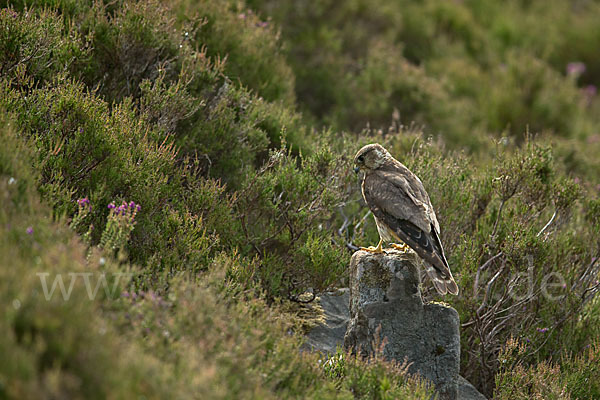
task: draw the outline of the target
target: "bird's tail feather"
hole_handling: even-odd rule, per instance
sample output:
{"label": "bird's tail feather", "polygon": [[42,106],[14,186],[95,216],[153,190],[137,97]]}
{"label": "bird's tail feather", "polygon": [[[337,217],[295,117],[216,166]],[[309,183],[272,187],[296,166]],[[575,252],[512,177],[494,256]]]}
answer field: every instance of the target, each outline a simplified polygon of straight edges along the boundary
{"label": "bird's tail feather", "polygon": [[448,293],[455,295],[458,295],[459,293],[459,289],[456,283],[453,278],[454,277],[451,277],[445,281],[445,285]]}
{"label": "bird's tail feather", "polygon": [[427,274],[433,283],[436,289],[440,295],[444,295],[448,293],[455,295],[458,295],[459,289],[451,274],[449,277],[444,276],[434,267],[430,265],[426,264],[425,269]]}

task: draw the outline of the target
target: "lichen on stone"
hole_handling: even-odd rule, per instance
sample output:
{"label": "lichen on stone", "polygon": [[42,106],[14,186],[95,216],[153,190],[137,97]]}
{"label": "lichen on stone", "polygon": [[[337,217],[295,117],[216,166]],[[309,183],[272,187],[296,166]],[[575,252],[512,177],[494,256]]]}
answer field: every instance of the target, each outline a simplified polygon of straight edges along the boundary
{"label": "lichen on stone", "polygon": [[385,290],[389,285],[391,280],[391,272],[387,266],[387,263],[383,262],[377,262],[376,260],[370,259],[368,265],[368,267],[364,269],[363,276],[361,281],[361,285],[366,287],[381,288]]}

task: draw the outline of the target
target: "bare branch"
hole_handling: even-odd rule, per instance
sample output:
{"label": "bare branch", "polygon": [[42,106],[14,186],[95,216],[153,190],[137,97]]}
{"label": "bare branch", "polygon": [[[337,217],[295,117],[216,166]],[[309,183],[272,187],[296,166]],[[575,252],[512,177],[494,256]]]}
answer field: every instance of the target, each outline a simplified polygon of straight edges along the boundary
{"label": "bare branch", "polygon": [[538,232],[536,236],[539,237],[553,222],[557,214],[557,211],[555,210],[551,218],[550,219],[542,229]]}

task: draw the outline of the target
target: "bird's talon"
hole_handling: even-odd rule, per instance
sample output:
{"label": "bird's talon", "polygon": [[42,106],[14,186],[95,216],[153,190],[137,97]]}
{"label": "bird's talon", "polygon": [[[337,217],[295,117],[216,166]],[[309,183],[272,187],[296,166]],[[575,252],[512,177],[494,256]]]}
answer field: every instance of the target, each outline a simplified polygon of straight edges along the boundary
{"label": "bird's talon", "polygon": [[401,251],[399,252],[405,253],[410,250],[410,247],[404,243],[402,244],[391,243],[390,246],[395,249]]}
{"label": "bird's talon", "polygon": [[371,246],[367,247],[369,248],[362,247],[359,249],[375,254],[382,254],[387,253],[382,249],[381,245],[381,241],[377,247]]}

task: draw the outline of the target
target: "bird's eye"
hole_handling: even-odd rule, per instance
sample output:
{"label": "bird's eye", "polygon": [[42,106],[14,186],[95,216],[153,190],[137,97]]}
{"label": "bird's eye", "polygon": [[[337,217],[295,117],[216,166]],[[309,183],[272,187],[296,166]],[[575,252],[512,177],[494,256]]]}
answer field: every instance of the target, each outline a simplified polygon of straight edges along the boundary
{"label": "bird's eye", "polygon": [[364,155],[362,155],[358,157],[358,161],[362,163],[364,160]]}

